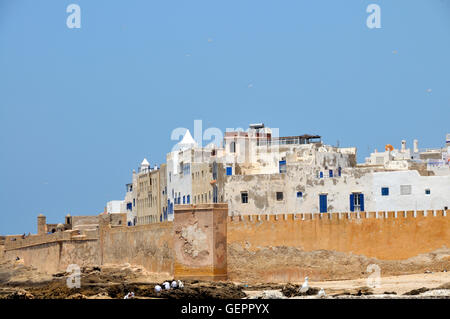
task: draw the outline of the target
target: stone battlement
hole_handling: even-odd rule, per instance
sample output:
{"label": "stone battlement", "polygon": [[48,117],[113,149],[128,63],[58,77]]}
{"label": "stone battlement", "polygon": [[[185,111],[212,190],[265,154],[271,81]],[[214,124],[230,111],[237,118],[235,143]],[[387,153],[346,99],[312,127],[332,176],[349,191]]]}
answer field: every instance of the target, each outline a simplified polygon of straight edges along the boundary
{"label": "stone battlement", "polygon": [[82,240],[98,240],[99,236],[98,231],[85,231],[81,232],[77,230],[73,230],[71,231],[57,232],[49,234],[35,235],[26,236],[25,238],[7,238],[5,241],[5,251],[13,250],[18,249],[51,243],[67,241]]}
{"label": "stone battlement", "polygon": [[247,278],[251,269],[258,268],[256,278],[261,282],[285,281],[285,274],[291,274],[290,280],[303,280],[305,271],[313,271],[317,278],[330,279],[328,270],[317,264],[314,269],[304,268],[301,272],[297,272],[299,262],[304,254],[311,252],[332,252],[342,256],[363,256],[384,261],[400,261],[441,249],[450,248],[450,211],[436,210],[357,212],[310,213],[228,216],[226,204],[203,204],[199,205],[176,205],[174,222],[155,223],[130,227],[123,224],[123,216],[100,215],[98,230],[79,230],[61,231],[51,234],[31,235],[24,238],[17,236],[5,236],[5,257],[13,260],[19,256],[25,263],[48,273],[65,270],[68,264],[89,265],[122,264],[142,265],[147,271],[167,274],[182,278],[197,278],[217,280],[227,279],[237,281]]}
{"label": "stone battlement", "polygon": [[358,219],[369,219],[373,218],[378,219],[386,219],[390,218],[401,219],[423,217],[447,217],[450,215],[450,211],[438,210],[420,210],[414,211],[410,210],[408,211],[389,211],[367,212],[340,212],[318,213],[297,213],[275,214],[255,214],[232,216],[228,216],[228,222],[255,222],[292,220],[297,221],[313,220],[316,219],[322,220],[326,219],[331,220]]}

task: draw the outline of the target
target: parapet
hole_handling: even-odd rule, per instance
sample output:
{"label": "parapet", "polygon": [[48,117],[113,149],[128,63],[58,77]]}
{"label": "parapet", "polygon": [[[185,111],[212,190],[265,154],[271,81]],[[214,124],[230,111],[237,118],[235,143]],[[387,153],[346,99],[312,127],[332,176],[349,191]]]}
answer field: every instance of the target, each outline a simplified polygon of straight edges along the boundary
{"label": "parapet", "polygon": [[424,210],[406,211],[400,210],[398,211],[354,212],[339,212],[317,213],[292,213],[270,214],[265,213],[248,215],[246,214],[232,216],[228,216],[228,222],[236,223],[237,222],[249,222],[288,221],[295,221],[324,220],[338,220],[375,219],[407,219],[425,217],[448,217],[450,214],[450,210]]}

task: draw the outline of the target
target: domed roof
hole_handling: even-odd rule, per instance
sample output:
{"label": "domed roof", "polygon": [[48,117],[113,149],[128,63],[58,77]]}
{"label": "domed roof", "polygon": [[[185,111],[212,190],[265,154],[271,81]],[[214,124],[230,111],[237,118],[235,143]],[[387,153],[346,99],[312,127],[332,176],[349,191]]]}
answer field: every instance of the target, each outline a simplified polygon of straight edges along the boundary
{"label": "domed roof", "polygon": [[188,149],[192,147],[197,146],[197,144],[193,138],[189,130],[187,130],[183,138],[179,143],[179,145],[181,148],[182,149]]}
{"label": "domed roof", "polygon": [[58,229],[64,228],[64,225],[60,223],[58,223],[57,226]]}
{"label": "domed roof", "polygon": [[67,217],[71,217],[70,213],[69,213],[65,216]]}
{"label": "domed roof", "polygon": [[40,217],[46,217],[41,213],[37,216]]}
{"label": "domed roof", "polygon": [[141,166],[149,167],[150,165],[150,163],[148,162],[146,158],[143,158],[145,159],[141,162]]}

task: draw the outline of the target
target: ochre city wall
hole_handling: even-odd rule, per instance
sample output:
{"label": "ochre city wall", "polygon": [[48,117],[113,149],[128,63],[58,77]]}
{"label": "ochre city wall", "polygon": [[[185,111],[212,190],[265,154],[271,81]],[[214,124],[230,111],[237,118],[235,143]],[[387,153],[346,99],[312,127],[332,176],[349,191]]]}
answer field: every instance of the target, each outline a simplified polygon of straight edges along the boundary
{"label": "ochre city wall", "polygon": [[[302,282],[306,275],[315,280],[332,280],[364,277],[368,264],[375,263],[380,266],[384,275],[401,274],[422,272],[426,270],[441,271],[450,267],[450,216],[441,211],[415,212],[390,212],[310,214],[228,217],[228,278],[233,281],[252,282]],[[420,254],[428,254],[428,258],[412,258]]]}
{"label": "ochre city wall", "polygon": [[[175,241],[177,241],[178,261],[188,270],[190,263],[198,275],[197,255],[203,258],[203,247],[215,246],[216,250],[206,249],[210,253],[226,251],[228,278],[234,281],[301,281],[304,275],[312,275],[316,279],[332,279],[340,276],[348,278],[360,277],[366,266],[374,259],[384,263],[383,269],[391,272],[422,271],[421,265],[406,269],[403,265],[397,266],[396,262],[444,248],[450,248],[450,211],[409,211],[405,212],[379,212],[271,215],[228,217],[225,228],[217,228],[209,237],[202,234],[209,228],[219,223],[205,219],[209,225],[191,218],[180,219],[176,230],[172,221],[131,227],[123,226],[112,226],[109,221],[100,219],[100,231],[87,231],[82,234],[76,231],[31,236],[24,239],[5,237],[5,258],[12,260],[19,256],[25,263],[47,273],[64,272],[69,264],[77,264],[81,266],[115,264],[142,265],[147,271],[174,275]],[[440,268],[450,266],[449,252],[444,252],[444,259],[431,261],[423,267],[434,265]],[[205,211],[192,212],[191,214],[212,214]],[[219,255],[212,265],[220,265]],[[216,249],[225,244],[225,249]],[[192,258],[187,255],[195,252]],[[408,259],[407,268],[411,264]]]}
{"label": "ochre city wall", "polygon": [[297,247],[305,251],[326,250],[357,254],[384,260],[398,260],[405,259],[435,250],[444,246],[450,247],[450,216],[442,211],[428,211],[425,216],[424,211],[410,212],[398,212],[395,218],[395,212],[341,213],[311,214],[261,215],[259,221],[257,216],[229,217],[228,228],[228,245],[238,243],[252,251],[262,247],[274,247],[278,246]]}
{"label": "ochre city wall", "polygon": [[100,265],[100,253],[98,240],[73,240],[51,241],[47,243],[41,243],[8,250],[5,251],[5,258],[13,261],[17,257],[23,260],[26,266],[32,266],[36,268],[41,272],[51,274],[66,271],[68,265],[73,264],[77,264],[81,267],[86,266]]}
{"label": "ochre city wall", "polygon": [[173,274],[173,222],[165,222],[131,227],[101,227],[100,234],[100,244],[103,255],[102,264],[121,264],[128,263],[132,265],[142,265],[147,271]]}
{"label": "ochre city wall", "polygon": [[227,204],[204,204],[192,205],[188,204],[175,206],[174,229],[174,277],[184,279],[225,280],[227,277],[227,245],[226,241],[227,233],[227,218],[228,214]]}

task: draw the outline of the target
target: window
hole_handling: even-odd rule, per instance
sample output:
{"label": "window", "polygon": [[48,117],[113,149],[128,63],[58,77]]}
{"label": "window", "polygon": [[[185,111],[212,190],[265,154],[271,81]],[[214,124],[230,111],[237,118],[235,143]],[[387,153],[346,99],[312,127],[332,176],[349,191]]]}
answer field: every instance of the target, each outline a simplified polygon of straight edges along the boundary
{"label": "window", "polygon": [[281,160],[283,161],[279,161],[279,173],[286,173],[286,160]]}
{"label": "window", "polygon": [[183,164],[183,174],[185,175],[189,175],[190,173],[190,163],[186,163],[188,164]]}
{"label": "window", "polygon": [[360,193],[353,193],[351,194],[350,195],[350,211],[353,212],[364,211],[364,194]]}
{"label": "window", "polygon": [[323,173],[322,170],[319,174],[319,178],[323,178]]}
{"label": "window", "polygon": [[184,195],[183,197],[183,204],[185,204],[185,199],[186,199]]}
{"label": "window", "polygon": [[297,198],[302,198],[303,197],[303,193],[301,192],[297,192]]}
{"label": "window", "polygon": [[277,201],[282,201],[283,199],[283,192],[276,192],[276,197]]}
{"label": "window", "polygon": [[127,205],[126,209],[129,211],[133,210],[132,209],[132,203],[127,203]]}
{"label": "window", "polygon": [[411,195],[411,185],[400,185],[400,195]]}
{"label": "window", "polygon": [[228,176],[232,175],[232,168],[233,167],[229,166],[227,167],[226,168],[226,175]]}
{"label": "window", "polygon": [[381,195],[384,196],[389,196],[389,188],[387,187],[382,187],[381,190]]}
{"label": "window", "polygon": [[425,193],[426,195],[430,195],[431,194],[431,190],[429,189],[425,189]]}
{"label": "window", "polygon": [[230,143],[230,151],[231,153],[235,153],[236,151],[236,141],[235,143],[234,141]]}
{"label": "window", "polygon": [[187,195],[187,204],[190,204],[190,195]]}
{"label": "window", "polygon": [[218,192],[217,187],[215,184],[213,187],[213,203],[217,203],[217,190]]}
{"label": "window", "polygon": [[342,171],[341,167],[340,166],[338,169],[338,175],[340,178]]}
{"label": "window", "polygon": [[241,192],[241,203],[248,203],[248,192]]}
{"label": "window", "polygon": [[329,170],[329,177],[332,178],[333,176],[333,170]]}
{"label": "window", "polygon": [[212,170],[213,180],[217,180],[217,163],[215,162],[213,162],[213,166]]}

